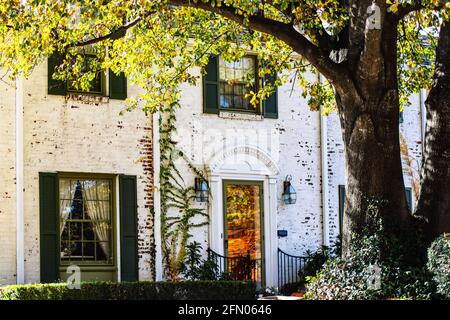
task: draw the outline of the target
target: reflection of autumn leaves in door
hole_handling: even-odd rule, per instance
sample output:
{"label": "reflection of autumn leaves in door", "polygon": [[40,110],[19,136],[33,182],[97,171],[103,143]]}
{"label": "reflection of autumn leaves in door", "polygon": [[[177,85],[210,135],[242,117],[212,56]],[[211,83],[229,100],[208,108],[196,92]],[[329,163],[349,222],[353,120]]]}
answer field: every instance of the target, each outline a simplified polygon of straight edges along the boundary
{"label": "reflection of autumn leaves in door", "polygon": [[261,216],[260,199],[261,187],[257,185],[231,184],[226,184],[226,222],[228,246],[227,253],[228,257],[243,257],[249,254],[252,260],[261,258]]}

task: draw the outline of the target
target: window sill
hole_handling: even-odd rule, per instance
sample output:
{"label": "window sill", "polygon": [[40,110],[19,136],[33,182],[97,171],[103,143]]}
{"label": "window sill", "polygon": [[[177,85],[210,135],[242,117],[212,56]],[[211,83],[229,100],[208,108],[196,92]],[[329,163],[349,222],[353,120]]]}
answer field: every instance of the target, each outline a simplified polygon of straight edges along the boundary
{"label": "window sill", "polygon": [[104,104],[109,103],[110,98],[106,96],[84,93],[68,92],[66,96],[66,100],[68,100],[80,102],[87,104]]}
{"label": "window sill", "polygon": [[[104,265],[106,266],[98,265],[85,265],[79,264],[81,265],[77,265],[81,270],[86,271],[117,271],[117,267],[113,265]],[[59,270],[61,272],[66,272],[67,268],[71,265],[60,265]]]}
{"label": "window sill", "polygon": [[240,112],[226,111],[220,110],[218,114],[219,118],[227,119],[242,120],[261,121],[265,118],[263,116],[259,114],[249,113]]}

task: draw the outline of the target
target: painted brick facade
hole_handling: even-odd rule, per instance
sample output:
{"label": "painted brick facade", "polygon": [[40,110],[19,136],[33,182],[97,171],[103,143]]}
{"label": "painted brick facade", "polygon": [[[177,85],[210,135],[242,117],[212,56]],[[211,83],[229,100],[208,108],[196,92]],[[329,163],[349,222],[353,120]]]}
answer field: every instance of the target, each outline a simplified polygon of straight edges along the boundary
{"label": "painted brick facade", "polygon": [[[120,100],[107,100],[97,104],[78,101],[60,96],[47,96],[47,66],[44,64],[37,67],[29,79],[24,81],[24,148],[25,278],[26,282],[39,282],[40,275],[39,222],[39,172],[103,173],[109,174],[137,175],[138,214],[138,229],[139,279],[151,279],[153,270],[150,261],[150,252],[153,248],[152,238],[153,222],[151,215],[153,204],[153,193],[148,191],[153,182],[152,151],[152,122],[140,109],[118,115],[127,106]],[[2,137],[0,141],[0,152],[2,156],[0,163],[1,180],[0,195],[0,237],[3,247],[0,253],[0,280],[0,284],[15,282],[15,230],[14,139],[14,88],[8,88],[1,84],[2,96],[0,106],[0,125]],[[130,88],[129,95],[135,94],[136,90]]]}
{"label": "painted brick facade", "polygon": [[15,282],[16,248],[16,242],[15,231],[16,227],[15,214],[15,194],[16,192],[15,177],[15,98],[14,83],[8,80],[6,82],[0,81],[0,241],[1,245],[0,256],[0,285]]}
{"label": "painted brick facade", "polygon": [[[202,113],[202,85],[194,87],[186,85],[182,87],[181,109],[177,110],[177,125],[179,146],[199,169],[207,170],[212,156],[234,145],[256,147],[270,156],[280,171],[274,178],[276,186],[276,213],[275,230],[287,230],[287,237],[276,238],[276,246],[291,254],[302,255],[307,250],[314,250],[323,243],[323,228],[321,147],[327,148],[326,171],[328,175],[328,197],[327,210],[329,226],[329,238],[334,240],[339,232],[338,186],[345,184],[344,151],[339,122],[335,112],[326,118],[326,146],[321,146],[321,119],[319,113],[310,111],[299,89],[287,83],[278,89],[279,119],[269,119],[231,114],[214,115]],[[125,174],[136,175],[138,183],[139,276],[141,280],[150,279],[155,275],[152,254],[156,247],[153,241],[154,223],[152,216],[153,202],[153,142],[151,121],[140,109],[118,115],[125,107],[123,102],[116,100],[106,101],[95,104],[57,96],[47,96],[47,68],[45,64],[37,67],[30,79],[24,81],[24,110],[25,268],[25,282],[39,282],[39,201],[38,172],[58,172]],[[0,244],[0,285],[15,282],[15,161],[14,88],[0,82]],[[404,111],[404,121],[400,126],[408,145],[409,152],[415,162],[420,163],[422,145],[420,103],[418,97],[411,97],[412,105]],[[292,183],[297,192],[297,204],[285,205],[281,199],[283,181],[287,175],[292,175]],[[195,230],[192,240],[201,242],[205,249],[216,234],[211,234],[208,226]],[[192,185],[195,176],[184,164],[180,169],[187,185]],[[411,183],[405,170],[405,184],[410,187]],[[137,92],[131,87],[127,95],[131,96]],[[209,215],[218,214],[209,208]]]}
{"label": "painted brick facade", "polygon": [[[198,168],[207,170],[209,165],[208,160],[219,148],[226,148],[228,144],[254,145],[256,141],[250,136],[255,134],[264,138],[257,141],[258,147],[270,154],[280,170],[277,180],[277,230],[288,230],[288,236],[277,239],[278,248],[294,255],[302,255],[308,250],[315,250],[323,244],[323,224],[321,164],[320,112],[310,112],[298,86],[293,88],[290,82],[278,88],[278,101],[279,115],[278,119],[248,120],[248,116],[229,116],[204,114],[202,110],[202,86],[183,87],[182,106],[177,112],[178,145]],[[336,113],[332,112],[326,119],[326,171],[328,175],[328,236],[332,244],[339,234],[339,185],[345,185],[345,156],[339,120]],[[404,122],[400,125],[401,131],[407,142],[411,157],[416,164],[420,166],[422,131],[419,96],[412,96],[411,106],[406,108],[403,113]],[[297,192],[297,203],[293,205],[285,205],[281,200],[283,181],[287,175],[292,175],[292,183]],[[208,243],[208,230],[197,230],[193,239],[204,244]],[[192,170],[182,169],[186,181],[193,181]],[[405,187],[411,187],[411,181],[405,168]],[[203,144],[202,149],[197,148],[200,140]],[[220,139],[212,139],[214,135],[220,136]],[[218,214],[210,210],[210,214]]]}

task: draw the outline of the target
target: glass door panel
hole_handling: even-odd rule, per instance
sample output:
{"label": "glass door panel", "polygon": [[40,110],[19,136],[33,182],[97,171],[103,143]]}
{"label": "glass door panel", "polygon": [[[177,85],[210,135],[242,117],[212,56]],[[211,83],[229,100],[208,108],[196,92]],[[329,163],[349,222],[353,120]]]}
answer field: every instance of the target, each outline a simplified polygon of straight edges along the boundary
{"label": "glass door panel", "polygon": [[243,182],[227,181],[224,184],[225,222],[225,250],[228,263],[227,270],[230,275],[237,280],[251,280],[261,284],[262,280],[263,243],[262,232],[262,212],[262,183],[258,182]]}

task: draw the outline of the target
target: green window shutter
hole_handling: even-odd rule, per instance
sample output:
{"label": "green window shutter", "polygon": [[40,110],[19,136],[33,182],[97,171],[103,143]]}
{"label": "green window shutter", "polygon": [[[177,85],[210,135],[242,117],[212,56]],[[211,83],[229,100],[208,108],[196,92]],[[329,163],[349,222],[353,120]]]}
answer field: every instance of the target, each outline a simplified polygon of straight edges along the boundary
{"label": "green window shutter", "polygon": [[58,181],[56,173],[39,173],[39,189],[40,211],[40,279],[41,283],[56,282],[59,277],[58,263],[59,239],[59,225],[58,202]]}
{"label": "green window shutter", "polygon": [[[275,87],[275,92],[273,93],[263,101],[264,115],[265,119],[266,118],[278,119],[278,96],[277,87]],[[276,79],[276,73],[268,75],[265,75],[264,79],[264,83],[268,83],[272,82],[273,83]]]}
{"label": "green window shutter", "polygon": [[138,281],[138,250],[137,227],[137,199],[136,176],[129,176],[121,175],[119,178],[119,186],[120,226],[120,230],[121,274],[121,281]]}
{"label": "green window shutter", "polygon": [[109,69],[109,95],[111,99],[125,100],[127,97],[127,81],[124,73],[123,72],[118,75],[117,75]]}
{"label": "green window shutter", "polygon": [[409,211],[412,212],[412,188],[405,188],[406,195],[406,199]]}
{"label": "green window shutter", "polygon": [[54,72],[56,67],[62,64],[63,60],[63,57],[59,54],[52,54],[48,59],[48,94],[53,95],[66,95],[67,87],[67,85],[65,81],[58,80],[54,80],[52,76]]}
{"label": "green window shutter", "polygon": [[219,110],[219,61],[218,56],[211,56],[208,63],[206,67],[206,73],[203,78],[203,112],[211,114],[218,114]]}
{"label": "green window shutter", "polygon": [[345,187],[344,185],[340,185],[338,186],[339,198],[339,230],[340,234],[342,234],[343,222],[344,215],[345,197]]}

